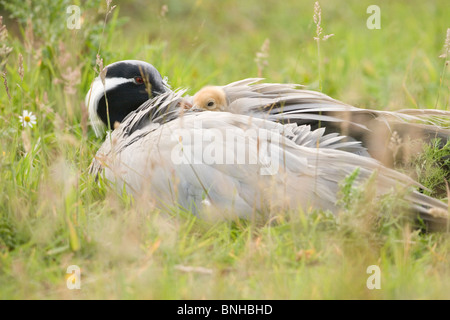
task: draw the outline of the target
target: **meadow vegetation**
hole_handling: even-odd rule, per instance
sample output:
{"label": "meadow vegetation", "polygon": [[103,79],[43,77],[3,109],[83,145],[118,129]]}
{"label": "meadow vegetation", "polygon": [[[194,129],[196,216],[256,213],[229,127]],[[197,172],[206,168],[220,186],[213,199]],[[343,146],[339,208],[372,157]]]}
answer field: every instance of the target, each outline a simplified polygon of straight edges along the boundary
{"label": "meadow vegetation", "polygon": [[[403,219],[403,204],[398,193],[374,200],[370,182],[359,188],[352,186],[352,176],[342,182],[338,218],[327,212],[295,210],[277,213],[273,220],[262,225],[246,221],[206,222],[175,206],[170,210],[161,210],[151,206],[134,206],[131,196],[116,193],[106,185],[96,183],[86,170],[102,142],[90,128],[84,97],[96,73],[97,54],[106,64],[125,59],[138,59],[150,62],[168,79],[173,88],[188,87],[191,95],[206,84],[221,85],[244,78],[262,76],[271,82],[298,83],[358,107],[389,110],[408,108],[432,108],[450,110],[450,76],[448,72],[448,46],[444,47],[450,15],[448,1],[376,1],[381,10],[381,30],[368,30],[366,8],[375,1],[320,1],[323,35],[334,34],[325,41],[316,41],[317,26],[314,22],[314,1],[236,0],[209,1],[205,0],[123,1],[119,2],[51,0],[32,1],[0,0],[0,74],[0,299],[79,299],[89,298],[112,299],[410,299],[430,298],[450,299],[450,237],[444,233],[426,233]],[[402,161],[401,168],[431,190],[426,191],[444,201],[449,201],[445,181],[450,175],[450,147],[436,143]],[[77,264],[81,269],[81,290],[68,290],[66,268]],[[369,265],[379,265],[381,272],[381,290],[369,290],[366,285]],[[81,8],[81,28],[72,30],[67,27],[67,7],[74,4]],[[36,115],[36,124],[24,128],[18,118],[26,109]]]}

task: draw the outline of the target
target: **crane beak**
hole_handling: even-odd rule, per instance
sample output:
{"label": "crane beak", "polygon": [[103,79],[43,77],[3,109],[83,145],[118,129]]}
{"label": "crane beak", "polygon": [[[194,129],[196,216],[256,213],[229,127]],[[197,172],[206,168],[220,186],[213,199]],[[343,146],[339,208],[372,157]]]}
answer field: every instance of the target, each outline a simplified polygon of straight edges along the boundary
{"label": "crane beak", "polygon": [[195,108],[195,104],[194,106],[190,103],[186,101],[182,101],[180,105],[181,108],[185,110],[186,110],[190,109]]}

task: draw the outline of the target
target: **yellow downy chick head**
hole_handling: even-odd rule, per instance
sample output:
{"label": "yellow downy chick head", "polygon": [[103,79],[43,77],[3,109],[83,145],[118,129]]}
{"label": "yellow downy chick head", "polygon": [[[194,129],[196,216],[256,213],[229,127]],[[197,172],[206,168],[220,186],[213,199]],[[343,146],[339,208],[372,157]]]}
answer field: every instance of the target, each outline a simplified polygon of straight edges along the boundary
{"label": "yellow downy chick head", "polygon": [[209,86],[203,88],[194,95],[193,100],[193,104],[194,108],[197,108],[212,111],[225,111],[227,105],[227,101],[225,92],[222,88],[215,86]]}

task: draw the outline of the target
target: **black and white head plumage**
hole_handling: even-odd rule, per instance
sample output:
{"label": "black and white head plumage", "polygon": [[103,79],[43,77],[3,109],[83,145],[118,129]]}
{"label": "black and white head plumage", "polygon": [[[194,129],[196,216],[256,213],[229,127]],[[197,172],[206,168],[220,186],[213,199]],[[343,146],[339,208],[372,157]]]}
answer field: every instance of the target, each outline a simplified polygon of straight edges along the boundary
{"label": "black and white head plumage", "polygon": [[156,96],[165,92],[170,91],[170,88],[157,69],[147,62],[136,60],[125,60],[106,65],[106,73],[104,84],[100,76],[94,80],[85,98],[86,106],[88,106],[90,120],[95,132],[97,136],[101,136],[104,132],[106,128],[113,129],[116,122],[121,123],[126,116],[136,109],[146,101]]}

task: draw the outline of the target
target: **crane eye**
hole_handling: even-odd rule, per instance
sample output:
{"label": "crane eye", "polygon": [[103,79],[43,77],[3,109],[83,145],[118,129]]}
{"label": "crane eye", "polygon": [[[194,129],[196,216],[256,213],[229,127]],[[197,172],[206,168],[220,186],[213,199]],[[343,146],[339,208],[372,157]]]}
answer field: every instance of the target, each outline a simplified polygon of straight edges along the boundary
{"label": "crane eye", "polygon": [[134,80],[136,84],[142,84],[144,83],[144,79],[142,77],[138,76],[137,76],[133,78],[135,79]]}
{"label": "crane eye", "polygon": [[209,107],[210,107],[214,106],[214,100],[213,102],[212,100],[208,102],[207,105]]}

